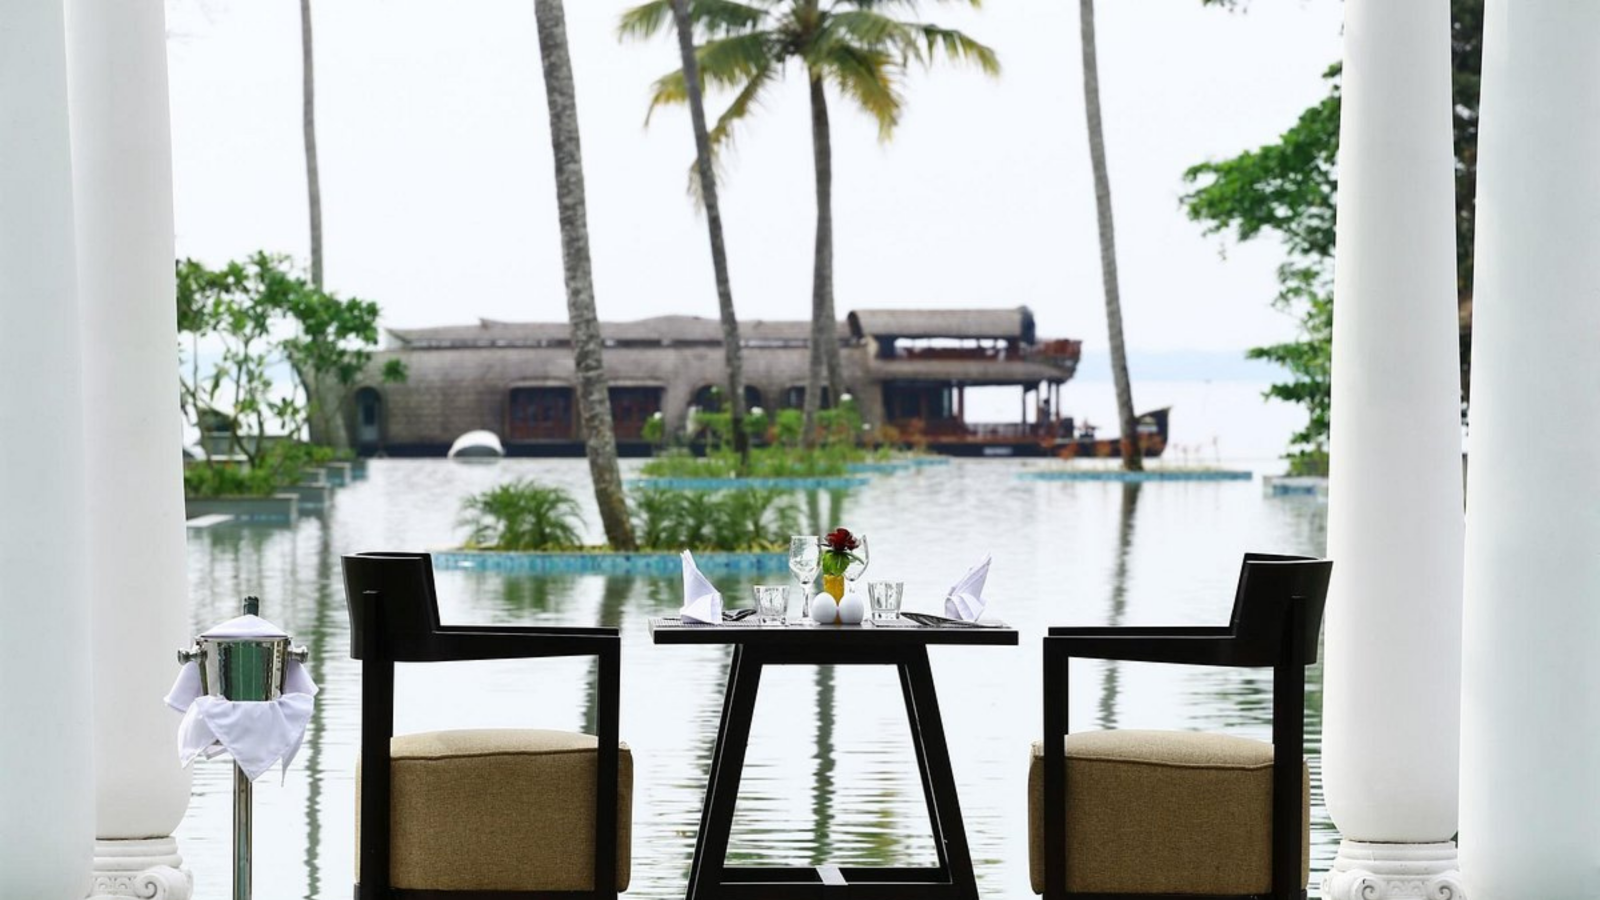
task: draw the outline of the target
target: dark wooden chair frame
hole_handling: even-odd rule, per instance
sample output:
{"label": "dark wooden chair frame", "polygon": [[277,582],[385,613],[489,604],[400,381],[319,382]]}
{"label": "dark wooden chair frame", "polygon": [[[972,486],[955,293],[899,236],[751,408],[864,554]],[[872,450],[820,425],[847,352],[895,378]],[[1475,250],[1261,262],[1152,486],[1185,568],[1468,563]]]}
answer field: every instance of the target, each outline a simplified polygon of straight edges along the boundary
{"label": "dark wooden chair frame", "polygon": [[1274,669],[1272,742],[1274,750],[1271,850],[1271,893],[1229,897],[1225,900],[1301,900],[1308,894],[1302,875],[1302,851],[1305,667],[1316,662],[1319,633],[1332,562],[1304,557],[1246,554],[1243,564],[1230,625],[1215,627],[1052,627],[1043,643],[1043,845],[1045,849],[1045,900],[1224,900],[1212,895],[1067,892],[1066,809],[1067,780],[1065,750],[1068,715],[1068,660],[1078,658],[1210,666],[1270,668]]}
{"label": "dark wooden chair frame", "polygon": [[[343,557],[344,575],[351,624],[352,656],[362,663],[361,832],[355,900],[617,900],[617,886],[620,671],[620,637],[614,628],[485,626],[441,626],[430,555],[418,553],[362,553]],[[390,741],[393,736],[395,663],[501,660],[594,655],[598,661],[597,712],[598,751],[593,889],[586,891],[452,891],[397,889],[390,886]]]}

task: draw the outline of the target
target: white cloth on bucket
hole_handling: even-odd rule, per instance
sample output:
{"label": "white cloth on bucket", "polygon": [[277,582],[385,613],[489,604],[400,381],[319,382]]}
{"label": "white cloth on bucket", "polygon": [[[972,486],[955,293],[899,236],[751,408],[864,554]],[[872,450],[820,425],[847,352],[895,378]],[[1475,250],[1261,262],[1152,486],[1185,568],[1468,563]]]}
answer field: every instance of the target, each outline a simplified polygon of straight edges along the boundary
{"label": "white cloth on bucket", "polygon": [[246,614],[236,617],[214,626],[200,635],[201,638],[216,639],[258,639],[265,640],[287,638],[287,634],[274,624],[258,616]]}
{"label": "white cloth on bucket", "polygon": [[947,617],[967,622],[976,622],[983,615],[986,605],[982,593],[993,556],[986,556],[981,563],[969,570],[948,592],[945,602],[945,613]]}
{"label": "white cloth on bucket", "polygon": [[680,619],[686,623],[709,624],[720,624],[722,620],[723,603],[721,595],[697,567],[689,550],[682,551],[684,604],[680,612]]}
{"label": "white cloth on bucket", "polygon": [[230,701],[202,693],[201,676],[197,662],[185,663],[165,700],[168,706],[184,714],[178,729],[178,750],[180,765],[186,766],[201,757],[209,759],[228,752],[252,781],[281,761],[284,773],[299,749],[314,708],[314,697],[319,690],[301,663],[290,659],[285,668],[285,688],[279,699],[270,701]]}

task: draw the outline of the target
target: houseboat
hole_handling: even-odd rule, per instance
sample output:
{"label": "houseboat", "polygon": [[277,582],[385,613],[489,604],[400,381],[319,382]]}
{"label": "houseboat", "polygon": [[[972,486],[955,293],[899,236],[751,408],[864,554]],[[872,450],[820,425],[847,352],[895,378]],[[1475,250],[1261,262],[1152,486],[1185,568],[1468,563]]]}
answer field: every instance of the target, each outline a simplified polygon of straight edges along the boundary
{"label": "houseboat", "polygon": [[[836,326],[845,389],[855,397],[865,423],[890,426],[902,442],[949,454],[1045,456],[1079,441],[1073,420],[1060,414],[1060,388],[1076,373],[1081,341],[1038,338],[1031,310],[1020,307],[995,310],[856,310]],[[386,348],[376,353],[348,406],[348,430],[359,453],[398,456],[444,456],[459,435],[479,429],[497,434],[509,456],[582,455],[573,355],[567,323],[523,323],[483,320],[471,325],[388,330]],[[652,450],[644,435],[645,424],[659,412],[669,433],[682,433],[690,407],[707,407],[725,378],[721,328],[718,320],[685,316],[664,316],[601,325],[615,432],[621,454],[644,455]],[[809,360],[809,321],[746,321],[740,323],[747,406],[773,410],[803,407]],[[1018,417],[1010,423],[969,422],[965,401],[968,387],[1014,387],[1019,394]],[[403,361],[408,374],[404,383],[385,384],[377,375],[391,358]]]}

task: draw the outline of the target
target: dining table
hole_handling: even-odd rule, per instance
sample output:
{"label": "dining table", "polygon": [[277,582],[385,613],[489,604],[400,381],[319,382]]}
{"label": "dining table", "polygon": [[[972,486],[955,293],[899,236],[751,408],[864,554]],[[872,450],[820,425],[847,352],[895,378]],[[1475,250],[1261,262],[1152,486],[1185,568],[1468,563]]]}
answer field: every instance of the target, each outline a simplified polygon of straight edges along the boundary
{"label": "dining table", "polygon": [[[726,644],[732,646],[732,657],[687,889],[687,900],[904,900],[978,900],[978,890],[928,653],[929,646],[981,647],[1018,645],[1018,631],[998,621],[973,623],[907,613],[892,619],[870,619],[858,625],[834,625],[763,623],[753,616],[727,615],[722,622],[705,624],[674,617],[653,618],[648,626],[655,645]],[[773,665],[879,665],[896,667],[938,862],[934,867],[730,866],[726,857],[762,670]]]}

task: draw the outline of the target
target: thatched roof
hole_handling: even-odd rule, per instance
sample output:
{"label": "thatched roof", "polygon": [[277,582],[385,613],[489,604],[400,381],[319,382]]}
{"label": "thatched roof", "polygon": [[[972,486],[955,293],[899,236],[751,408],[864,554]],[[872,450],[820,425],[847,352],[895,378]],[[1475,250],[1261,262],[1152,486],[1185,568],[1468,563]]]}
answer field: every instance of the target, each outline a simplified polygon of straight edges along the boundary
{"label": "thatched roof", "polygon": [[[483,319],[476,325],[450,326],[414,329],[388,329],[394,345],[409,349],[446,349],[476,347],[541,347],[566,345],[570,339],[568,323],[516,323]],[[719,320],[692,316],[667,315],[630,322],[605,322],[601,324],[602,338],[609,342],[636,344],[722,344],[722,330]],[[804,321],[741,321],[741,340],[746,345],[802,343],[809,339],[811,325]],[[841,324],[836,330],[842,339],[850,332]]]}
{"label": "thatched roof", "polygon": [[858,310],[850,313],[847,319],[852,336],[861,339],[869,336],[882,339],[895,338],[925,339],[934,338],[975,339],[1004,339],[1031,344],[1035,338],[1034,316],[1026,306],[1012,309],[998,310],[971,309],[923,310]]}

